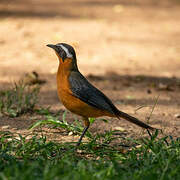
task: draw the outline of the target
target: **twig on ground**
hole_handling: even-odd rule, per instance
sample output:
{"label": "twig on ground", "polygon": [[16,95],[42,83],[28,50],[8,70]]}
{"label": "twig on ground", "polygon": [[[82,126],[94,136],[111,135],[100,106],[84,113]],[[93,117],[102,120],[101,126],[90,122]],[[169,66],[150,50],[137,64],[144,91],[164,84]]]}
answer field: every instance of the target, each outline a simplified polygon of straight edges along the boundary
{"label": "twig on ground", "polygon": [[153,112],[156,106],[160,95],[158,95],[158,96],[155,100],[155,102],[151,110],[150,114],[147,118],[147,122],[149,125],[149,120],[150,120]]}

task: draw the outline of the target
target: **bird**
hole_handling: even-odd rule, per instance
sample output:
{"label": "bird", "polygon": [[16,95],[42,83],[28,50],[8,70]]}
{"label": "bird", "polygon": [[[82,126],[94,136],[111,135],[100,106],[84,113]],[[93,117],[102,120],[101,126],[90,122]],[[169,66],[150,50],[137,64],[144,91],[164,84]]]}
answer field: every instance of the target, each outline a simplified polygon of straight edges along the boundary
{"label": "bird", "polygon": [[76,54],[74,49],[71,45],[64,43],[60,43],[56,44],[48,44],[47,46],[53,49],[57,56],[59,61],[59,65],[57,73],[57,88],[58,96],[63,105],[70,111],[75,114],[81,116],[84,122],[84,128],[82,133],[76,145],[79,146],[82,140],[90,125],[89,118],[95,118],[103,116],[114,117],[120,120],[122,118],[143,128],[149,130],[155,130],[155,128],[124,112],[119,110],[106,95],[90,83],[80,72],[78,68]]}

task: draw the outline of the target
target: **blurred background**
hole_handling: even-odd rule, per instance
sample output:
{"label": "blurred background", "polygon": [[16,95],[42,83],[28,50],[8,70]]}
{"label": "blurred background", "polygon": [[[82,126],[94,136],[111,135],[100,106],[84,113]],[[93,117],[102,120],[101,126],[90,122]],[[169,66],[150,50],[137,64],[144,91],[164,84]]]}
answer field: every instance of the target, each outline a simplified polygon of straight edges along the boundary
{"label": "blurred background", "polygon": [[[58,65],[58,60],[54,53],[50,48],[46,47],[47,44],[65,42],[72,45],[76,50],[79,68],[82,73],[94,84],[108,95],[121,109],[131,113],[134,112],[134,108],[139,105],[150,105],[154,104],[154,97],[160,94],[158,110],[154,112],[158,120],[165,116],[168,121],[165,125],[169,126],[168,122],[179,112],[180,86],[180,0],[75,0],[0,0],[0,89],[3,89],[22,78],[23,74],[35,71],[46,83],[42,86],[40,104],[45,105],[50,105],[54,108],[64,108],[60,104],[56,94],[56,73]],[[175,120],[174,125],[178,125]]]}
{"label": "blurred background", "polygon": [[103,74],[109,71],[113,71],[119,74],[141,74],[163,76],[180,76],[180,0],[84,0],[71,0],[67,1],[63,0],[0,0],[0,50],[0,82],[5,83],[11,81],[17,80],[22,73],[34,70],[44,74],[52,74],[56,72],[58,62],[54,54],[45,44],[52,43],[66,42],[74,46],[77,53],[78,63],[82,72],[86,74],[92,73],[95,74]]}

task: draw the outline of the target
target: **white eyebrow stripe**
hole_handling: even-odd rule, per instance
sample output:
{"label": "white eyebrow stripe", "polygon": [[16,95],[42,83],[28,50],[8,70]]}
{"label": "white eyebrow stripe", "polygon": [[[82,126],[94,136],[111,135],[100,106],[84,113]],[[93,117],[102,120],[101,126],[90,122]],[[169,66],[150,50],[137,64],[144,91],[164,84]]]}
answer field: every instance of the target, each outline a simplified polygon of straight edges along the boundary
{"label": "white eyebrow stripe", "polygon": [[59,45],[66,53],[66,54],[68,58],[72,58],[73,57],[71,53],[69,53],[69,50],[65,47],[63,45]]}

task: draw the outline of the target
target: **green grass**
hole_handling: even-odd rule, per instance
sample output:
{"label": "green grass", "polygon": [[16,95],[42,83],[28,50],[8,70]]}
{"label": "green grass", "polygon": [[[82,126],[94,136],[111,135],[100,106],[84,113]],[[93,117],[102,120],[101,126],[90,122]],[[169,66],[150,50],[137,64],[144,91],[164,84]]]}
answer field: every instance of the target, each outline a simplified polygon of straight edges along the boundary
{"label": "green grass", "polygon": [[[59,127],[64,129],[68,132],[73,132],[71,133],[81,135],[83,131],[84,127],[83,125],[82,127],[82,119],[81,121],[75,117],[73,123],[68,123],[68,120],[67,122],[66,117],[67,111],[66,111],[62,114],[62,120],[59,120],[59,118],[61,115],[60,113],[54,113],[50,112],[49,108],[43,109],[45,108],[38,108],[40,109],[36,109],[35,112],[40,115],[43,115],[44,120],[40,120],[31,125],[29,129],[31,130],[35,128],[40,126],[41,127],[45,125],[50,127],[48,128],[55,128]],[[110,131],[104,134],[105,135],[100,134],[102,135],[97,134],[96,138],[94,138],[92,134],[88,131],[87,131],[85,135],[88,138],[92,140],[92,139],[101,139],[101,136],[106,136],[107,138],[105,139],[112,139],[112,137],[110,137],[110,134],[117,131]],[[89,118],[90,124],[92,124],[95,122],[95,118]],[[104,119],[99,119],[99,121],[104,121],[102,122],[108,123],[108,120]]]}
{"label": "green grass", "polygon": [[113,147],[97,144],[92,141],[83,144],[76,150],[74,143],[56,143],[46,141],[46,137],[41,137],[33,136],[32,138],[28,139],[19,135],[19,139],[10,133],[1,132],[0,139],[0,179],[4,180],[7,179],[48,179],[90,179],[125,179],[123,180],[132,179],[159,179],[163,180],[168,179],[170,180],[175,179],[180,179],[180,139],[174,139],[171,137],[167,137],[159,139],[157,138],[157,134],[152,137],[152,139],[143,139],[143,141],[136,142],[142,146],[138,147],[134,146],[123,154],[118,145]]}
{"label": "green grass", "polygon": [[0,91],[0,113],[11,117],[16,117],[28,112],[32,112],[38,100],[39,88],[38,86],[34,86],[32,87],[24,84],[20,82],[21,83],[15,83],[11,89]]}
{"label": "green grass", "polygon": [[[58,113],[54,114],[49,111],[49,109],[37,109],[36,112],[37,113],[41,115],[44,115],[44,120],[40,120],[33,124],[29,129],[31,130],[35,128],[40,126],[41,127],[45,125],[47,125],[51,128],[55,128],[59,127],[64,129],[68,132],[72,132],[72,133],[81,135],[82,132],[84,128],[81,123],[78,119],[74,119],[74,123],[71,123],[71,124],[66,121],[66,115],[67,111],[65,111],[62,115],[62,120],[59,120],[59,118],[60,114]],[[87,132],[85,135],[86,136],[89,138],[92,138],[92,134],[88,131]],[[90,118],[90,122],[93,123],[95,119],[96,118]]]}

